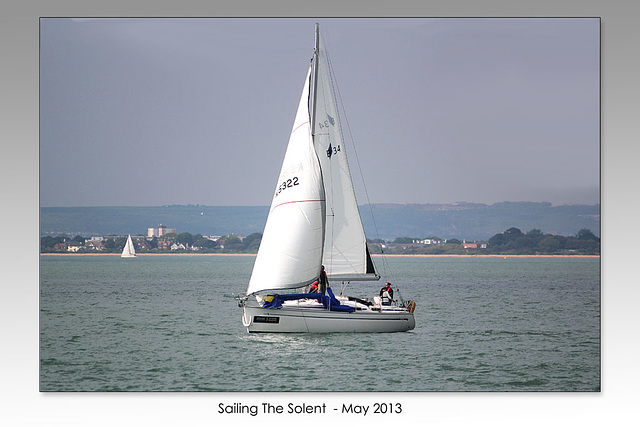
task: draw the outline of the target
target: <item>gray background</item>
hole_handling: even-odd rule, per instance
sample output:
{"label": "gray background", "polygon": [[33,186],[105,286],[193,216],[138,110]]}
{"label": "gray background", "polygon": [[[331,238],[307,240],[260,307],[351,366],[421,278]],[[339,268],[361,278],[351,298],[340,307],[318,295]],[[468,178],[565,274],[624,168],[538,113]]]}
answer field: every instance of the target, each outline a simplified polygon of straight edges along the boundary
{"label": "gray background", "polygon": [[[405,415],[396,419],[409,421],[419,416],[422,420],[436,424],[472,422],[476,425],[512,425],[515,419],[522,425],[556,424],[560,421],[596,426],[633,417],[635,383],[640,382],[636,357],[638,353],[637,340],[630,339],[639,320],[636,308],[638,293],[631,226],[637,220],[638,144],[637,120],[639,95],[637,41],[640,36],[636,20],[638,7],[627,1],[581,1],[457,2],[439,1],[417,6],[400,2],[364,7],[362,2],[340,7],[340,2],[324,2],[323,7],[312,12],[289,7],[289,3],[259,3],[231,6],[187,1],[157,5],[119,1],[94,5],[79,5],[75,2],[57,2],[55,7],[46,2],[19,3],[14,1],[2,3],[0,32],[3,60],[1,127],[3,154],[0,168],[3,199],[2,221],[7,227],[1,251],[5,265],[0,276],[3,288],[0,322],[5,343],[1,358],[4,384],[1,397],[4,404],[3,420],[54,425],[111,425],[121,422],[166,425],[188,422],[211,423],[215,405],[221,400],[235,400],[247,403],[265,401],[281,403],[306,397],[262,395],[224,397],[220,395],[42,395],[38,393],[38,207],[39,203],[38,88],[38,16],[150,16],[221,15],[238,16],[242,14],[292,16],[319,14],[388,16],[602,16],[602,69],[603,73],[602,124],[603,280],[603,393],[595,395],[489,395],[467,394],[388,396],[320,396],[328,401],[346,400],[369,404],[375,399],[400,398],[405,404]],[[293,425],[295,418],[277,419],[285,425]],[[244,421],[237,417],[227,417],[226,422]]]}

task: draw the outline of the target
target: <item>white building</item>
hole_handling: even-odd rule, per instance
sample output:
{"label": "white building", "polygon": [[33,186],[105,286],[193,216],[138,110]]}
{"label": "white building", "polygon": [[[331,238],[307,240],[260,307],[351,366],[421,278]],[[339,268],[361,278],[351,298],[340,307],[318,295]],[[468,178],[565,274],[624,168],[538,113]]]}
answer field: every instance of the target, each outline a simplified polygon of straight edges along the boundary
{"label": "white building", "polygon": [[148,228],[148,232],[147,237],[151,238],[154,237],[159,237],[172,233],[176,234],[176,229],[174,228],[168,228],[162,224],[159,224],[158,228]]}

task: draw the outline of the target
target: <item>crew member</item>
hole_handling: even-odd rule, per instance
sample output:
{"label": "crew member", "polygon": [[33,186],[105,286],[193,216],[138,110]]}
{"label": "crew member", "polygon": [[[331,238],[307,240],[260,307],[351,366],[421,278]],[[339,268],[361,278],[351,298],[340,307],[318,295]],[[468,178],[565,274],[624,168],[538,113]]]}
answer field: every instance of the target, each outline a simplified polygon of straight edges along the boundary
{"label": "crew member", "polygon": [[311,293],[317,293],[319,289],[318,286],[318,281],[316,281],[312,283],[309,291]]}
{"label": "crew member", "polygon": [[324,265],[322,265],[319,280],[319,290],[323,295],[326,294],[326,289],[329,284],[328,281],[327,276]]}
{"label": "crew member", "polygon": [[380,297],[382,297],[382,305],[390,305],[393,300],[393,290],[392,290],[390,282],[386,282],[384,287],[380,290]]}

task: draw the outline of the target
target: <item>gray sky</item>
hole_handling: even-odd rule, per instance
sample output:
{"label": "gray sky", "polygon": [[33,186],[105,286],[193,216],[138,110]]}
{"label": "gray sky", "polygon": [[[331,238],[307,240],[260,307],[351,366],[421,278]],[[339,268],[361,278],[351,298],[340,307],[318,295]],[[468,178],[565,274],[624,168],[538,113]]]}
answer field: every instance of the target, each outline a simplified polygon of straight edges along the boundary
{"label": "gray sky", "polygon": [[[270,205],[311,53],[314,22],[320,22],[336,75],[349,126],[371,203],[417,203],[535,201],[594,204],[599,202],[599,89],[600,22],[594,19],[51,19],[41,19],[40,72],[40,198],[42,206],[86,206],[192,204],[215,205]],[[354,150],[347,145],[359,203],[366,203]]]}

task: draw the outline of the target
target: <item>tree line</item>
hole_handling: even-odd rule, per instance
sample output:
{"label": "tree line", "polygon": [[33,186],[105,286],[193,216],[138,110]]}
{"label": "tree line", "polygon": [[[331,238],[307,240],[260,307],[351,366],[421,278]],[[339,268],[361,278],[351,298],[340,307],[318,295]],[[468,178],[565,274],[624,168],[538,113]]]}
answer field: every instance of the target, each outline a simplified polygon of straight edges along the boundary
{"label": "tree line", "polygon": [[[159,238],[155,236],[151,239],[141,238],[133,238],[134,246],[137,252],[143,253],[168,252],[192,252],[197,247],[197,252],[206,253],[256,253],[262,237],[262,233],[254,233],[242,239],[236,234],[225,235],[214,241],[207,238],[200,234],[183,233],[170,233]],[[78,235],[72,237],[67,235],[41,237],[40,246],[41,253],[65,251],[59,245],[83,245],[79,252],[94,252],[95,250],[85,246],[89,238]],[[118,253],[124,248],[127,238],[120,236],[106,236],[102,239],[100,253]],[[170,248],[174,244],[185,246],[185,249],[170,250]]]}
{"label": "tree line", "polygon": [[[544,255],[564,254],[593,255],[600,255],[600,238],[596,236],[588,229],[582,229],[574,236],[546,234],[537,228],[524,233],[520,229],[513,227],[493,236],[486,242],[486,246],[479,244],[477,248],[465,248],[459,239],[441,239],[433,236],[429,239],[445,242],[437,245],[425,245],[411,244],[418,238],[400,237],[390,242],[379,239],[368,241],[369,251],[374,254],[386,253],[391,254],[467,254]],[[262,237],[262,233],[254,233],[242,239],[237,234],[230,234],[213,241],[200,234],[183,233],[169,234],[160,238],[154,237],[150,239],[143,238],[133,239],[137,252],[145,253],[164,252],[192,252],[195,247],[199,253],[257,253]],[[65,235],[41,237],[41,253],[63,251],[55,245],[74,243],[84,245],[88,239],[79,235],[72,237]],[[101,253],[116,253],[122,251],[127,237],[108,236],[103,239]],[[159,242],[175,243],[185,247],[185,249],[172,250]],[[88,252],[93,250],[86,247],[78,252]]]}
{"label": "tree line", "polygon": [[487,248],[491,253],[508,254],[560,254],[567,253],[586,254],[591,255],[600,254],[600,239],[596,236],[588,229],[581,229],[575,236],[564,236],[549,234],[544,234],[540,229],[533,229],[524,234],[520,229],[513,227],[501,233],[495,235],[489,239]]}
{"label": "tree line", "polygon": [[445,254],[457,255],[470,254],[539,255],[557,255],[561,254],[600,255],[600,239],[588,229],[581,229],[575,236],[567,236],[547,234],[538,229],[532,229],[524,234],[520,229],[513,227],[491,237],[488,241],[478,242],[478,248],[465,248],[462,241],[458,239],[443,239],[436,237],[428,238],[444,243],[431,245],[413,244],[414,241],[425,240],[422,238],[400,237],[388,242],[380,240],[369,240],[369,249],[371,253],[403,254],[430,254],[434,255]]}

